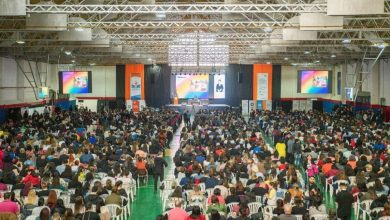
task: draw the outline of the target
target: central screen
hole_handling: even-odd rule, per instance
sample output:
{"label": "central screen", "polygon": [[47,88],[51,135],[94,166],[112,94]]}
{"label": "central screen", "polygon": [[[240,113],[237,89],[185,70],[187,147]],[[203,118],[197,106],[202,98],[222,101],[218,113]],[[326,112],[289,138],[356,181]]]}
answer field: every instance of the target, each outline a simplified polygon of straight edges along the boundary
{"label": "central screen", "polygon": [[203,74],[201,75],[176,75],[176,93],[178,98],[188,99],[193,98],[208,98],[209,76],[208,74]]}
{"label": "central screen", "polygon": [[91,93],[92,91],[92,84],[91,79],[92,81],[91,72],[89,71],[63,71],[59,73],[60,90],[62,94],[72,94]]}
{"label": "central screen", "polygon": [[300,91],[301,93],[314,94],[326,94],[330,92],[329,87],[329,71],[309,70],[303,70],[299,73]]}

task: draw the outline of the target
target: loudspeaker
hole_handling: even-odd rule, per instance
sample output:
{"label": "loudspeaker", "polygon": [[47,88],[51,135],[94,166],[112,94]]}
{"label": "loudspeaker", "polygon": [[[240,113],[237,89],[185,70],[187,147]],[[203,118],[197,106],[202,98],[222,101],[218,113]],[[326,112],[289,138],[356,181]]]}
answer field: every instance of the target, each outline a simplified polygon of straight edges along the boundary
{"label": "loudspeaker", "polygon": [[154,73],[150,75],[150,83],[153,84],[154,84],[155,80],[155,74]]}
{"label": "loudspeaker", "polygon": [[242,83],[243,77],[243,73],[242,72],[238,72],[237,77],[237,79],[238,83]]}

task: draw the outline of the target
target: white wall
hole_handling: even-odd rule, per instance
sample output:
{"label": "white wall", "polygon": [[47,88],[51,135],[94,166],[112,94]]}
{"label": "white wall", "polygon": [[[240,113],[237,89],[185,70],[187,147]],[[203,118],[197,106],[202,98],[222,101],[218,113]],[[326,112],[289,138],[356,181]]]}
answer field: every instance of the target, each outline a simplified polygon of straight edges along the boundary
{"label": "white wall", "polygon": [[93,98],[94,97],[116,97],[116,66],[95,66],[77,67],[75,68],[71,66],[61,65],[56,65],[52,74],[51,74],[53,82],[57,82],[54,84],[50,87],[58,91],[58,72],[61,71],[77,70],[80,71],[92,71],[92,93],[86,94],[77,94],[71,95],[72,98],[83,97]]}
{"label": "white wall", "polygon": [[[33,86],[39,87],[44,86],[45,76],[47,74],[41,74],[41,80],[39,77],[37,71],[37,64],[34,62],[30,62],[30,66],[27,61],[23,60],[18,60],[20,67],[17,65],[17,61],[13,59],[6,58],[0,57],[0,87],[2,87],[0,90],[0,104],[13,104],[34,102],[38,101],[35,96],[29,82],[24,75],[23,72],[24,71],[29,79],[29,80],[33,81],[32,72],[33,72],[37,85],[33,82]],[[51,70],[51,65],[47,65],[43,63],[38,63],[39,72],[46,72],[48,67],[48,76]],[[52,84],[52,83],[48,77],[47,81],[47,85]],[[39,90],[36,88],[36,92]]]}

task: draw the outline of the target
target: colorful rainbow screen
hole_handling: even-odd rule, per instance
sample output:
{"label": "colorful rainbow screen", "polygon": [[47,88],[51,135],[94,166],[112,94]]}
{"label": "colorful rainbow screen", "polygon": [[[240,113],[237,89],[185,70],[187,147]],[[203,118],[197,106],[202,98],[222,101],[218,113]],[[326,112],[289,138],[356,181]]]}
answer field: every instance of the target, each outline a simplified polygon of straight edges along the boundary
{"label": "colorful rainbow screen", "polygon": [[302,70],[300,76],[301,76],[300,80],[301,86],[301,93],[314,94],[324,94],[329,93],[328,81],[329,73],[328,71],[308,70]]}
{"label": "colorful rainbow screen", "polygon": [[201,75],[176,75],[176,93],[178,98],[208,98],[209,76],[208,74],[203,74]]}
{"label": "colorful rainbow screen", "polygon": [[64,72],[60,72],[60,88],[62,85],[62,93],[65,94],[74,94],[87,93],[91,93],[92,88],[91,87],[91,81],[90,83],[91,76],[91,72],[85,71],[62,71]]}

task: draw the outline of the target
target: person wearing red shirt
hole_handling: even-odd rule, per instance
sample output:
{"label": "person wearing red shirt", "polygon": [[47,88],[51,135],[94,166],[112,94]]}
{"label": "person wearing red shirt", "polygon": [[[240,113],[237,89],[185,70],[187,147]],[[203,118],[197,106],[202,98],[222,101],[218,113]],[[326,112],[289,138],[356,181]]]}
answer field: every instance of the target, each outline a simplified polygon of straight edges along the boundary
{"label": "person wearing red shirt", "polygon": [[192,209],[191,215],[190,215],[185,219],[188,220],[206,220],[206,219],[205,215],[201,213],[201,210],[199,206],[193,206]]}
{"label": "person wearing red shirt", "polygon": [[40,183],[40,179],[39,177],[34,170],[30,169],[29,171],[28,169],[28,174],[24,177],[22,181],[24,184],[29,183],[30,183],[34,186],[38,186]]}

